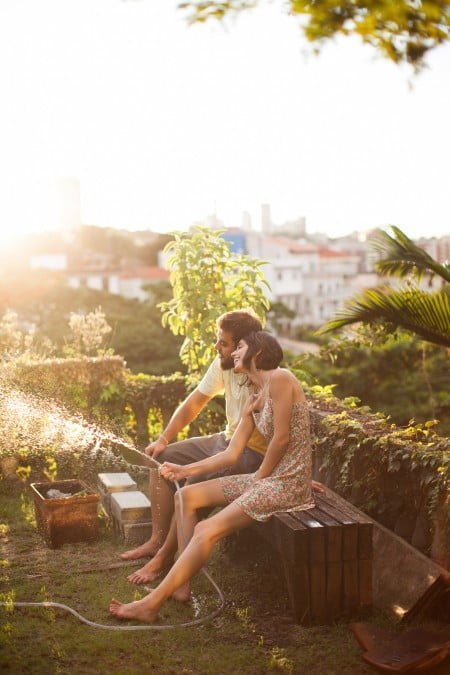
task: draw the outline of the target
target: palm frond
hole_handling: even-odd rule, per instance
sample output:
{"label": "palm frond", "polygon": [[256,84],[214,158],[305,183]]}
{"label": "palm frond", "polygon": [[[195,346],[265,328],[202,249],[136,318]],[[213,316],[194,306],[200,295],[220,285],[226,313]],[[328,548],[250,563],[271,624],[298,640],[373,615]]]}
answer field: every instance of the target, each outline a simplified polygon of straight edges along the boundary
{"label": "palm frond", "polygon": [[369,323],[378,321],[390,324],[394,327],[401,327],[432,343],[450,347],[450,286],[446,286],[438,291],[432,292],[426,292],[417,287],[408,286],[397,290],[387,287],[369,289],[347,301],[342,309],[338,311],[333,319],[328,322],[317,333],[326,333],[339,330],[348,325],[359,322]]}
{"label": "palm frond", "polygon": [[381,254],[382,258],[376,265],[377,271],[386,275],[404,277],[413,274],[419,281],[425,275],[432,277],[436,274],[450,283],[450,263],[440,264],[421,248],[415,244],[397,226],[391,226],[393,236],[382,230],[372,239],[372,247]]}

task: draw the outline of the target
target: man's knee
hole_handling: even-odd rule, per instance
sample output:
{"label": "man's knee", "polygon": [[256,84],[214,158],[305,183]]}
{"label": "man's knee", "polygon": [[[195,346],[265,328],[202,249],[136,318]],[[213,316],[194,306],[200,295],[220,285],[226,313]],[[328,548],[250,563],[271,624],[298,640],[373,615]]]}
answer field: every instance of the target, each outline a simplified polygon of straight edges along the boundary
{"label": "man's knee", "polygon": [[177,490],[174,496],[175,506],[178,514],[183,509],[185,511],[186,511],[195,509],[195,486],[186,485]]}

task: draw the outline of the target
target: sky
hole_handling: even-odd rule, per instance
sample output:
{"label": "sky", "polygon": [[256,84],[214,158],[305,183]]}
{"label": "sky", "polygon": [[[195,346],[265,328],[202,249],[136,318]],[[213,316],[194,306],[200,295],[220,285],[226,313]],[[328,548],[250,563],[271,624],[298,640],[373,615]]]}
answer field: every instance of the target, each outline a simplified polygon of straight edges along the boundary
{"label": "sky", "polygon": [[224,26],[214,23],[190,27],[172,0],[1,0],[0,7],[0,219],[4,239],[27,232],[53,229],[59,227],[58,179],[68,176],[80,181],[82,223],[135,230],[167,231],[184,229],[214,213],[227,227],[240,226],[243,211],[250,212],[254,229],[260,229],[260,204],[269,203],[274,224],[306,216],[307,229],[334,236],[396,223],[412,237],[450,234],[449,164],[450,150],[450,44],[429,55],[427,69],[415,78],[407,68],[393,65],[353,39],[340,39],[324,48],[319,57],[304,52],[308,48],[295,19],[284,14],[281,1],[243,14]]}

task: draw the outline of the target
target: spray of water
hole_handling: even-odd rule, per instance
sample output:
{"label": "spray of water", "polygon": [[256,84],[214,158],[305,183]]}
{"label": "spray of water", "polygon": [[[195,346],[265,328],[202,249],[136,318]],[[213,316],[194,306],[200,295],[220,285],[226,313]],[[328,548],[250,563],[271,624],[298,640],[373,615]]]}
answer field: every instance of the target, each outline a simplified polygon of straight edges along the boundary
{"label": "spray of water", "polygon": [[[136,452],[134,445],[127,439],[111,430],[107,430],[69,413],[62,406],[32,394],[23,392],[0,381],[0,418],[3,427],[0,439],[0,456],[11,453],[11,448],[23,448],[28,455],[44,457],[52,450],[57,450],[59,458],[75,452],[86,458],[96,459],[100,452],[104,459],[114,466],[119,461],[113,449],[127,448]],[[117,631],[152,630],[164,630],[176,627],[187,627],[199,625],[211,620],[223,610],[225,602],[222,592],[208,572],[204,568],[202,572],[214,588],[219,598],[219,605],[217,609],[205,617],[175,625],[105,625],[96,623],[87,619],[67,605],[53,602],[14,602],[14,607],[39,607],[58,608],[70,613],[88,626],[100,629]],[[0,602],[4,606],[8,603]],[[176,483],[178,491],[180,486]]]}
{"label": "spray of water", "polygon": [[113,468],[121,464],[122,460],[118,455],[119,448],[135,449],[130,440],[111,430],[103,428],[65,410],[63,406],[30,393],[26,393],[6,385],[0,389],[0,418],[2,422],[2,436],[0,440],[0,457],[17,452],[25,458],[44,458],[50,454],[54,454],[61,458],[82,458],[83,463],[101,458],[102,462]]}

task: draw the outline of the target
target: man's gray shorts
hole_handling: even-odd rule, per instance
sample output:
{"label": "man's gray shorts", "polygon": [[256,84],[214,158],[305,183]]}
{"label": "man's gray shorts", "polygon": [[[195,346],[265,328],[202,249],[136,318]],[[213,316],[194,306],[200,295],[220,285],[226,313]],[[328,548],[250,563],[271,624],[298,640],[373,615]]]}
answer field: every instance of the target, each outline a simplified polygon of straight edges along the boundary
{"label": "man's gray shorts", "polygon": [[[184,465],[202,460],[215,455],[225,450],[231,441],[227,440],[224,433],[218,433],[204,437],[196,437],[171,444],[160,454],[157,457],[158,462],[162,463],[166,461],[180,465]],[[244,474],[256,472],[259,467],[263,458],[261,454],[251,449],[246,447],[235,464],[216,473],[208,473],[189,478],[188,481],[190,484],[195,483],[225,475]],[[176,485],[171,481],[166,481],[174,490]]]}

